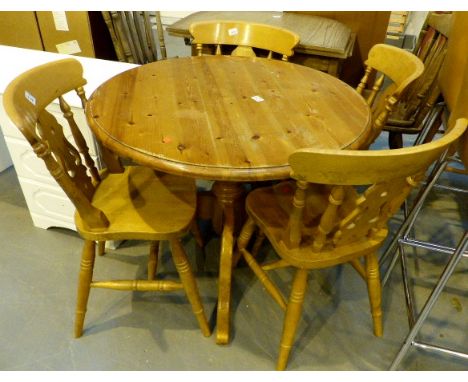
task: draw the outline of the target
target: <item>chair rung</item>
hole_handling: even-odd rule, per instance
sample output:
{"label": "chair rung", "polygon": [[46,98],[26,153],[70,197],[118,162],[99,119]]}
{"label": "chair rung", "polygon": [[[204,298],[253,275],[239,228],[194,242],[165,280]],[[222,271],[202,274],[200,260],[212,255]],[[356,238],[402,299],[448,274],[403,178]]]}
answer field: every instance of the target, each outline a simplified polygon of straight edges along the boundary
{"label": "chair rung", "polygon": [[420,348],[425,350],[441,352],[447,354],[461,358],[466,359],[468,359],[468,354],[443,347],[435,345],[433,345],[421,342],[413,341],[413,343],[412,343],[415,347]]}
{"label": "chair rung", "polygon": [[[422,248],[434,251],[448,254],[452,254],[455,250],[455,248],[450,247],[419,240],[408,238],[401,238],[397,241],[401,244],[408,245],[415,247]],[[468,253],[465,252],[462,256],[467,257]]]}
{"label": "chair rung", "polygon": [[275,261],[268,263],[264,264],[260,267],[265,271],[268,271],[272,270],[287,267],[291,265],[283,259]]}
{"label": "chair rung", "polygon": [[91,287],[96,288],[101,288],[119,290],[148,291],[174,291],[183,289],[183,285],[179,282],[167,280],[113,280],[111,281],[95,281],[91,283]]}
{"label": "chair rung", "polygon": [[450,191],[464,193],[468,193],[468,190],[451,186],[448,186],[440,184],[434,184],[433,187],[439,189],[448,190]]}

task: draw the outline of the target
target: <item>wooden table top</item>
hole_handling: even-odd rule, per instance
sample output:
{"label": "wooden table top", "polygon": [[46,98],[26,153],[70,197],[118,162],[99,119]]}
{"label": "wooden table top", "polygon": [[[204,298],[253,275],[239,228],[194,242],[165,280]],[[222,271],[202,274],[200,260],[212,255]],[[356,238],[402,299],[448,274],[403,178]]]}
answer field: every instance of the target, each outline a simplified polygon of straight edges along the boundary
{"label": "wooden table top", "polygon": [[324,148],[347,148],[370,129],[371,114],[367,104],[355,90],[343,82],[329,75],[307,67],[277,60],[224,56],[203,56],[172,59],[154,62],[123,72],[104,83],[91,95],[86,110],[89,125],[99,140],[118,155],[134,159],[138,163],[166,172],[202,179],[233,181],[247,181],[285,179],[289,177],[288,156],[297,149],[309,147]]}
{"label": "wooden table top", "polygon": [[190,38],[189,27],[192,23],[200,21],[219,20],[234,20],[247,21],[267,24],[288,29],[296,33],[300,36],[300,41],[295,51],[301,53],[340,58],[344,59],[352,55],[355,37],[350,28],[338,21],[322,17],[316,16],[283,12],[265,11],[204,11],[194,13],[182,19],[167,27],[167,32],[172,35],[186,38]]}

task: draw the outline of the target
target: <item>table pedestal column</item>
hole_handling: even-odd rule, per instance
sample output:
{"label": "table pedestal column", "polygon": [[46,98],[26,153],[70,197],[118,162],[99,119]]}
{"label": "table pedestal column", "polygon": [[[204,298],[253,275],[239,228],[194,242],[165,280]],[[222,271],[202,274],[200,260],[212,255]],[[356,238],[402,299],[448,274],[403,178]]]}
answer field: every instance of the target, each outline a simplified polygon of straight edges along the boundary
{"label": "table pedestal column", "polygon": [[225,344],[229,343],[230,327],[231,284],[233,261],[234,235],[236,224],[240,223],[241,212],[244,210],[237,207],[244,193],[244,190],[241,183],[229,182],[216,182],[213,186],[212,190],[223,210],[223,227],[221,241],[220,261],[218,283],[218,300],[216,326],[217,324],[216,341],[217,344]]}

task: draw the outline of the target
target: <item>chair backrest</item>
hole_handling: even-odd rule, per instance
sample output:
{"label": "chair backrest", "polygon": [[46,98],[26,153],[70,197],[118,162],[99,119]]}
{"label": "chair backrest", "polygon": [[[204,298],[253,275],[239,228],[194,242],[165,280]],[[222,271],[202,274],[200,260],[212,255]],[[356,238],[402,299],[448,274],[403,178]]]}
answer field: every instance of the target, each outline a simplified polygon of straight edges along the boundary
{"label": "chair backrest", "polygon": [[[312,236],[312,247],[318,251],[365,240],[371,240],[385,229],[388,220],[399,208],[413,187],[422,179],[427,168],[453,143],[465,132],[468,123],[468,119],[459,119],[454,128],[439,140],[413,147],[391,150],[372,151],[350,150],[330,150],[306,149],[298,150],[289,157],[293,178],[297,180],[297,189],[289,219],[289,227],[285,234],[284,241],[293,247],[299,246],[303,240],[302,234],[303,218],[308,183],[331,185],[329,202],[321,216],[317,231]],[[367,189],[359,195],[353,186],[368,185]]]}
{"label": "chair backrest", "polygon": [[[369,93],[366,97],[367,103],[372,107],[373,117],[373,127],[363,148],[367,147],[377,138],[399,99],[406,88],[424,72],[424,65],[421,60],[411,53],[396,47],[384,44],[375,44],[369,52],[368,58],[365,62],[366,67],[364,75],[356,90],[360,94],[364,96],[364,92],[366,88],[370,89]],[[380,93],[386,77],[391,83]],[[370,80],[374,75],[375,81],[371,85]]]}
{"label": "chair backrest", "polygon": [[188,28],[193,38],[192,44],[195,44],[197,55],[203,55],[204,46],[209,45],[215,45],[215,55],[223,55],[222,46],[230,46],[236,48],[229,54],[240,56],[256,57],[256,54],[252,48],[268,51],[268,57],[272,58],[274,53],[281,55],[282,60],[287,61],[290,56],[294,53],[293,48],[299,43],[299,36],[293,32],[286,29],[263,24],[240,21],[206,21],[193,24]]}
{"label": "chair backrest", "polygon": [[[81,65],[77,60],[71,58],[52,62],[31,69],[20,75],[9,84],[4,92],[3,101],[4,107],[8,116],[26,138],[39,158],[43,159],[49,171],[74,204],[83,220],[88,224],[89,228],[97,229],[106,227],[108,223],[107,219],[101,211],[92,206],[91,201],[96,188],[100,181],[99,174],[94,162],[90,156],[85,140],[74,119],[70,107],[62,96],[75,89],[84,106],[86,101],[83,87],[86,83]],[[62,111],[71,131],[75,145],[68,141],[64,133],[64,128],[51,113],[47,111],[46,107],[58,98]]]}

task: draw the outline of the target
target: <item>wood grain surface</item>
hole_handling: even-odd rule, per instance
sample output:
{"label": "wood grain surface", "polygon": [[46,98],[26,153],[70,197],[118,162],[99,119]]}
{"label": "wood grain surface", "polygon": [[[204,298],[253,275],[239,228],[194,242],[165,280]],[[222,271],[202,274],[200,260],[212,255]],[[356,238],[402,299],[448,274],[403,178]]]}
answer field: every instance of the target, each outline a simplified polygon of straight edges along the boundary
{"label": "wood grain surface", "polygon": [[[203,56],[165,60],[141,66],[118,75],[101,85],[90,97],[86,111],[88,122],[100,141],[120,156],[129,157],[142,164],[170,173],[213,180],[246,181],[281,179],[289,177],[288,156],[297,149],[310,147],[339,149],[349,147],[370,129],[370,111],[362,97],[346,84],[331,76],[310,68],[290,63],[268,59],[221,56]],[[258,102],[251,97],[260,97]]]}

